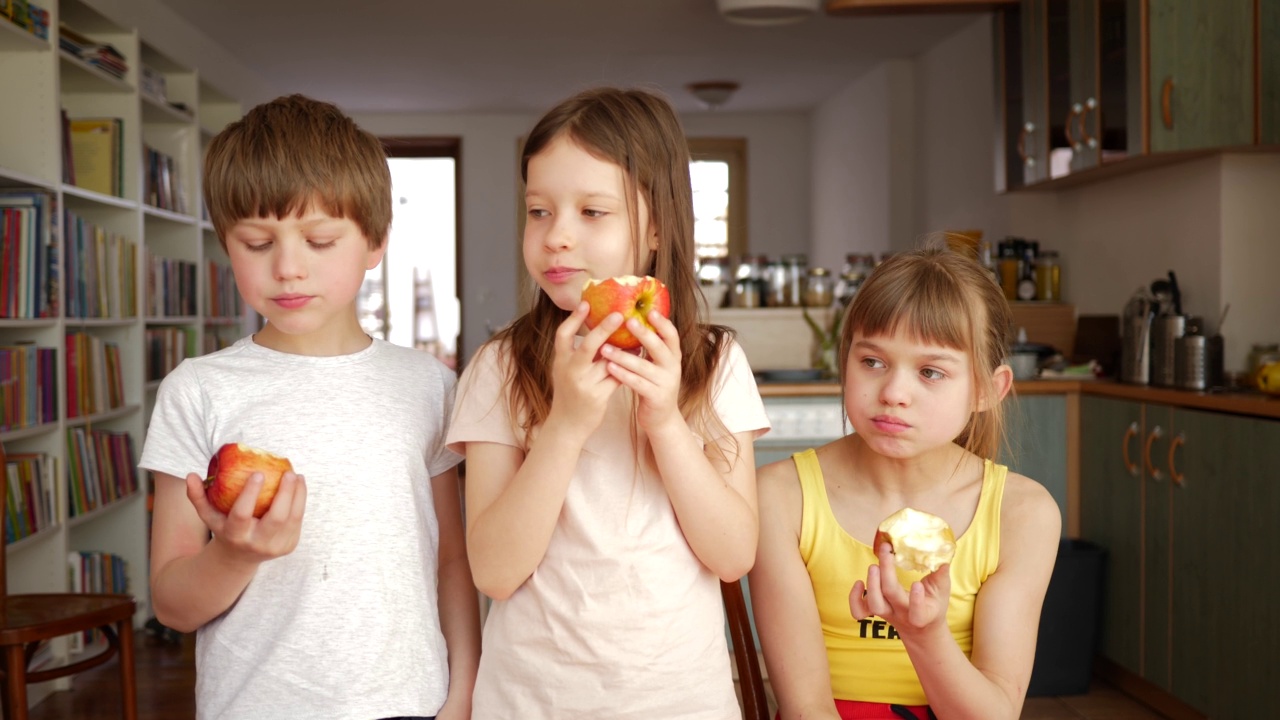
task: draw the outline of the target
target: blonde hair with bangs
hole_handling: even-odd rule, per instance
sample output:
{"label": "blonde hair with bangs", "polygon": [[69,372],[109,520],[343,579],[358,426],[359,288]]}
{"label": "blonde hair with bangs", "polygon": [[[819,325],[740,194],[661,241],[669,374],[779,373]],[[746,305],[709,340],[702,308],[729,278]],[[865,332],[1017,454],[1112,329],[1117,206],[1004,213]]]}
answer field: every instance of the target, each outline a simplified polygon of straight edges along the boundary
{"label": "blonde hair with bangs", "polygon": [[204,163],[203,192],[210,219],[224,249],[228,230],[242,219],[273,216],[279,218],[299,215],[314,207],[336,217],[350,219],[360,228],[372,249],[380,248],[387,238],[392,216],[390,171],[381,142],[333,105],[294,93],[257,106],[225,128],[209,144]]}
{"label": "blonde hair with bangs", "polygon": [[[1005,415],[1002,401],[998,403],[992,374],[1003,364],[1011,342],[1012,317],[1008,302],[988,271],[969,256],[948,249],[941,238],[931,237],[923,248],[896,254],[877,267],[858,290],[844,318],[839,354],[839,373],[842,395],[846,390],[847,364],[854,335],[873,336],[903,333],[916,340],[954,348],[970,356],[975,392],[970,420],[955,442],[981,458],[994,458],[1004,443]],[[982,410],[981,398],[993,398]]]}

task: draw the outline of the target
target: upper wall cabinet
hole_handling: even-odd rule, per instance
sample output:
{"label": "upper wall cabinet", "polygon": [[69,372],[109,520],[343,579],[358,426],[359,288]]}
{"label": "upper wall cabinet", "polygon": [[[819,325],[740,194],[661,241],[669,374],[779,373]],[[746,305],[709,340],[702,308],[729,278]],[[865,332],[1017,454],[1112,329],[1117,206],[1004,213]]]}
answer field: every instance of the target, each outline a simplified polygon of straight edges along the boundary
{"label": "upper wall cabinet", "polygon": [[1280,49],[1258,40],[1280,27],[1273,0],[1023,0],[1018,6],[994,12],[995,74],[999,143],[996,152],[998,190],[1010,190],[1037,185],[1056,187],[1058,179],[1098,177],[1100,167],[1133,168],[1145,161],[1164,161],[1183,151],[1204,151],[1276,142],[1280,134]]}

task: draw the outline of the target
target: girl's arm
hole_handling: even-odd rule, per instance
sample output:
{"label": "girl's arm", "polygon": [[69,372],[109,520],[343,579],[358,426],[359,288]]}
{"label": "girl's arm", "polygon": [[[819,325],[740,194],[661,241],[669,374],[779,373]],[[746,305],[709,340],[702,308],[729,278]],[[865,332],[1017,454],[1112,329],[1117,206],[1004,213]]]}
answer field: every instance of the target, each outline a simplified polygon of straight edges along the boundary
{"label": "girl's arm", "polygon": [[473,442],[466,443],[466,475],[467,549],[476,587],[494,599],[507,599],[530,577],[546,553],[583,446],[604,418],[607,402],[619,385],[607,372],[606,363],[594,359],[609,335],[621,325],[622,316],[615,313],[604,320],[574,348],[574,339],[585,318],[588,305],[584,302],[558,327],[552,373],[554,392],[551,410],[525,453],[514,447],[497,443]]}
{"label": "girl's arm", "polygon": [[230,608],[253,577],[260,562],[290,553],[297,546],[306,499],[304,477],[286,472],[269,509],[262,518],[253,518],[253,508],[263,480],[260,474],[253,474],[226,516],[208,503],[200,477],[191,473],[184,480],[161,472],[155,474],[155,502],[153,515],[150,584],[156,617],[166,626],[182,632],[192,632]]}
{"label": "girl's arm", "polygon": [[628,321],[628,328],[640,341],[648,357],[640,357],[607,345],[600,352],[608,361],[609,372],[639,397],[637,422],[647,435],[659,471],[686,540],[699,560],[722,580],[730,583],[744,576],[754,562],[759,527],[756,496],[753,433],[745,432],[717,440],[718,446],[706,445],[692,430],[677,405],[682,380],[680,338],[674,324],[654,310],[648,317],[654,331],[633,319]]}
{"label": "girl's arm", "polygon": [[1056,504],[1043,486],[1022,476],[1009,473],[1001,513],[1000,558],[998,568],[982,585],[975,603],[972,658],[966,659],[946,627],[945,618],[918,632],[904,623],[897,625],[930,704],[939,718],[960,720],[970,718],[1017,720],[1020,715],[1032,669],[1041,609],[1056,557],[1062,520]]}
{"label": "girl's arm", "polygon": [[438,609],[448,657],[449,679],[448,697],[438,716],[443,719],[470,718],[472,693],[478,668],[480,649],[480,626],[478,600],[468,564],[462,518],[458,473],[456,467],[431,478],[439,535],[438,582]]}
{"label": "girl's arm", "polygon": [[799,544],[802,498],[794,463],[788,459],[765,466],[759,470],[760,536],[755,563],[750,573],[750,584],[752,608],[771,683],[782,720],[805,718],[838,719],[832,696],[829,667],[818,613],[809,576],[799,552]]}

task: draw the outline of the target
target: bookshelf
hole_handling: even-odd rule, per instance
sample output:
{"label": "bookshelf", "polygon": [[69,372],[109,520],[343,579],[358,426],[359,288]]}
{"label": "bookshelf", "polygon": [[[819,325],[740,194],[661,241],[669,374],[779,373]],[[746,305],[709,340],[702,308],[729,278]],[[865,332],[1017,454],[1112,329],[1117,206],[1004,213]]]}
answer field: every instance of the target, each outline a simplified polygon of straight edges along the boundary
{"label": "bookshelf", "polygon": [[[5,210],[4,196],[37,192],[48,197],[50,222],[22,237],[0,235],[0,364],[5,416],[0,441],[9,454],[42,459],[7,472],[7,492],[18,478],[28,494],[48,491],[31,506],[46,513],[40,522],[26,522],[25,536],[6,541],[9,592],[69,592],[78,586],[69,573],[70,558],[79,553],[111,553],[127,565],[127,590],[138,600],[137,627],[149,617],[149,481],[136,467],[160,378],[181,359],[229,344],[247,328],[224,254],[200,206],[200,157],[215,133],[242,114],[241,105],[128,27],[122,26],[80,0],[47,0],[48,39],[0,20],[0,213]],[[110,193],[78,186],[65,170],[68,155],[81,159],[62,135],[65,117],[119,119],[105,158],[115,157]],[[122,58],[90,56],[59,41],[74,38],[111,46]],[[79,643],[64,637],[42,652],[53,662],[77,659]],[[18,289],[29,299],[10,308],[3,302],[7,278],[20,278]],[[72,682],[64,679],[30,688],[31,704]],[[42,312],[38,301],[52,277],[58,286],[56,306]],[[17,266],[10,264],[9,239],[30,251]],[[94,453],[96,492],[86,493],[88,453]],[[43,376],[32,369],[34,357],[52,358]],[[41,263],[56,254],[56,272]],[[19,227],[16,213],[4,216]]]}

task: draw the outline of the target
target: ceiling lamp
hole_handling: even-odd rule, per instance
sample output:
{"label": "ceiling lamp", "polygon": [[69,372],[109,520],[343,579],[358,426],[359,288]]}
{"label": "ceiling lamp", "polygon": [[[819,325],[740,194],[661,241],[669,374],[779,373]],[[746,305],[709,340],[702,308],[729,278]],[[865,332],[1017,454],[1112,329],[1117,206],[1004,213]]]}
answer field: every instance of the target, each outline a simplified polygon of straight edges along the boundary
{"label": "ceiling lamp", "polygon": [[714,110],[726,103],[739,88],[739,84],[732,81],[702,81],[688,84],[687,89],[704,104],[707,109]]}
{"label": "ceiling lamp", "polygon": [[821,7],[823,0],[717,0],[718,10],[730,21],[741,24],[752,25],[778,25],[801,21],[817,13]]}

